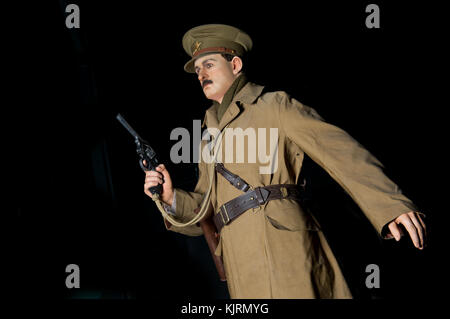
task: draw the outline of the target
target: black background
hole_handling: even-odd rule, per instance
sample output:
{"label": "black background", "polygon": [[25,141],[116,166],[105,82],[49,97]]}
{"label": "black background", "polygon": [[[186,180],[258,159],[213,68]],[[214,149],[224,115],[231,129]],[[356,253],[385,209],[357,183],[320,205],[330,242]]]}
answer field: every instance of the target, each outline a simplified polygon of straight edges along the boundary
{"label": "black background", "polygon": [[[70,1],[81,6],[81,29],[71,31],[65,27],[65,1],[47,1],[24,6],[10,25],[12,44],[4,49],[12,56],[3,62],[14,71],[8,77],[10,99],[6,104],[5,128],[12,121],[13,130],[7,129],[3,135],[8,141],[10,166],[7,182],[14,193],[6,199],[11,202],[12,220],[8,225],[7,278],[13,282],[9,294],[15,298],[58,300],[76,298],[128,299],[135,298],[159,305],[175,306],[184,301],[228,298],[226,286],[219,282],[203,237],[188,238],[165,230],[161,217],[154,204],[142,191],[144,176],[138,165],[133,140],[114,118],[119,111],[139,133],[151,143],[171,172],[176,187],[192,190],[196,181],[195,164],[171,164],[169,150],[175,142],[168,138],[175,127],[192,128],[192,119],[201,119],[210,102],[205,99],[195,76],[184,72],[182,67],[188,58],[181,46],[181,37],[190,28],[205,23],[225,23],[241,28],[251,35],[255,46],[246,65],[250,80],[276,90],[283,90],[315,109],[328,121],[344,129],[370,150],[386,166],[386,172],[427,215],[428,247],[423,251],[415,250],[407,237],[400,241],[381,241],[358,209],[331,180],[311,164],[310,174],[315,177],[312,187],[330,195],[317,195],[317,215],[356,297],[360,299],[436,298],[439,294],[434,287],[445,278],[445,271],[436,247],[438,230],[434,217],[442,213],[439,202],[444,198],[438,184],[444,177],[442,155],[445,149],[444,103],[437,100],[434,71],[440,67],[436,45],[440,40],[435,17],[441,8],[421,4],[377,2],[381,10],[381,29],[365,28],[366,1],[340,2],[263,3],[247,4],[236,2],[175,4],[138,1]],[[381,289],[365,289],[365,266],[371,262],[381,266]],[[81,269],[81,289],[71,291],[65,287],[65,266],[76,263]]]}

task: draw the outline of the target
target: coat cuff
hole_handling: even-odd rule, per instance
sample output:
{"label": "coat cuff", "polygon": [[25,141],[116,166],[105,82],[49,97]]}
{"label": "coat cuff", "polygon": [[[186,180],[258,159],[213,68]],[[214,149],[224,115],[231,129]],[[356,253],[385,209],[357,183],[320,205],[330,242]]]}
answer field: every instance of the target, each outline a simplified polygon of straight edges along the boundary
{"label": "coat cuff", "polygon": [[173,201],[171,206],[168,205],[164,203],[162,203],[164,209],[169,215],[176,216],[176,188],[174,191]]}

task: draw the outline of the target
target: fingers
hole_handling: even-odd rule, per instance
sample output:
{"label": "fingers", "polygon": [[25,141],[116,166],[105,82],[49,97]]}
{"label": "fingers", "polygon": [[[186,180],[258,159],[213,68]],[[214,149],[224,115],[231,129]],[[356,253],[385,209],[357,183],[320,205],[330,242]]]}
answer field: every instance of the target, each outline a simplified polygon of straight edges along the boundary
{"label": "fingers", "polygon": [[150,188],[164,183],[164,179],[161,173],[154,171],[146,171],[145,173],[146,175],[144,183],[144,193],[151,197],[152,195],[149,190]]}
{"label": "fingers", "polygon": [[413,224],[416,229],[419,236],[419,241],[420,245],[419,249],[423,249],[425,241],[425,233],[424,224],[420,223],[418,219],[421,218],[417,215],[418,214],[413,212],[408,214]]}
{"label": "fingers", "polygon": [[410,212],[401,215],[387,226],[391,232],[385,236],[388,238],[394,237],[398,242],[401,239],[402,231],[398,224],[402,224],[407,231],[415,247],[421,250],[424,248],[426,239],[426,229],[425,224],[419,214],[415,212]]}
{"label": "fingers", "polygon": [[[163,184],[164,190],[165,188],[164,193],[166,193],[170,195],[170,190],[168,193],[168,190],[172,189],[171,183],[170,176],[164,164],[159,164],[155,169],[155,171],[145,171],[144,192],[146,194],[151,197],[152,196],[150,192],[149,193],[149,188],[156,186],[159,184]],[[145,160],[143,160],[143,164],[146,165]]]}
{"label": "fingers", "polygon": [[403,214],[403,215],[399,217],[395,222],[400,223],[406,228],[415,247],[421,249],[421,246],[419,233],[416,227],[413,223],[411,219],[409,214]]}
{"label": "fingers", "polygon": [[163,184],[164,180],[162,176],[159,174],[157,175],[147,175],[144,182],[145,184],[150,183],[156,184],[152,186],[155,186],[157,184]]}
{"label": "fingers", "polygon": [[401,237],[401,231],[397,224],[395,222],[391,222],[388,226],[389,229],[392,235],[395,239],[397,241],[399,241]]}
{"label": "fingers", "polygon": [[159,164],[156,168],[156,170],[162,172],[166,170],[166,168],[164,164]]}
{"label": "fingers", "polygon": [[423,228],[424,236],[426,240],[427,234],[427,232],[425,223],[421,217],[419,213],[415,213],[415,215],[418,220],[420,224]]}
{"label": "fingers", "polygon": [[156,167],[156,171],[161,173],[162,174],[164,179],[170,179],[170,176],[165,166],[163,165],[165,164],[161,164]]}

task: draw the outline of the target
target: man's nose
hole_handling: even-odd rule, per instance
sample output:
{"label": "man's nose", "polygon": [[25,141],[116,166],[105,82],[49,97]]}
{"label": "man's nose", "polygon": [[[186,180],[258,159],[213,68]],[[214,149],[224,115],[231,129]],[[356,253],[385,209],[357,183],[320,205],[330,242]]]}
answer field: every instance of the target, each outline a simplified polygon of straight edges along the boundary
{"label": "man's nose", "polygon": [[201,69],[198,74],[198,78],[200,82],[204,82],[202,81],[208,78],[208,76],[205,70],[203,69]]}

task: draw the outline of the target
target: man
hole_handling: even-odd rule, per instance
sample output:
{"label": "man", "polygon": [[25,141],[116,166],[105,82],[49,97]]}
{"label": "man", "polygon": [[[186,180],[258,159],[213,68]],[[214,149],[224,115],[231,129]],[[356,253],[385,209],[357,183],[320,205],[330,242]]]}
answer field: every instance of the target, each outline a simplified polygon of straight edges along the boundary
{"label": "man", "polygon": [[[250,162],[251,148],[248,144],[245,153],[246,162],[224,161],[218,165],[199,161],[199,181],[193,193],[173,188],[171,177],[164,165],[160,165],[155,172],[146,172],[144,192],[151,197],[148,189],[158,184],[164,185],[161,198],[178,221],[186,222],[195,217],[194,209],[200,206],[204,194],[212,187],[210,199],[215,214],[214,219],[220,233],[220,241],[215,254],[223,257],[229,291],[232,298],[352,298],[351,294],[337,262],[316,220],[300,206],[298,188],[292,186],[297,184],[305,153],[314,160],[340,184],[359,206],[382,237],[400,240],[402,233],[399,224],[403,224],[416,248],[423,249],[425,241],[425,225],[413,203],[403,195],[397,186],[383,174],[381,163],[344,131],[326,122],[312,109],[293,99],[284,92],[263,92],[264,87],[248,82],[242,71],[244,64],[242,56],[252,48],[252,41],[246,33],[234,27],[216,24],[199,26],[188,31],[183,38],[183,48],[192,57],[185,66],[185,70],[196,74],[205,95],[214,104],[206,112],[204,124],[208,128],[254,130],[259,136],[271,128],[277,131],[275,152],[271,153],[273,163],[271,172],[261,173],[260,168],[265,164],[259,160]],[[167,229],[189,235],[202,235],[201,228],[195,224],[188,227],[177,227],[166,222]],[[222,150],[229,151],[230,140],[222,138]]]}

